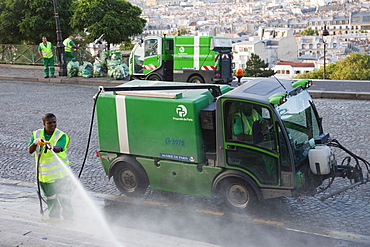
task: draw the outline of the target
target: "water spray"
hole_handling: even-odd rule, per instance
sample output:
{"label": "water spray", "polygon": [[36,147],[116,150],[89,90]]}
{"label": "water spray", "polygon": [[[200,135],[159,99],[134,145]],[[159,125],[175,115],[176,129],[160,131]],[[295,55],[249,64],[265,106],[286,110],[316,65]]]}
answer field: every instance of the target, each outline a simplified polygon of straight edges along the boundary
{"label": "water spray", "polygon": [[[43,210],[42,201],[46,202],[41,195],[40,185],[38,177],[39,175],[39,164],[40,156],[44,153],[49,152],[47,151],[51,151],[56,160],[68,175],[72,182],[74,186],[74,192],[76,188],[79,193],[79,198],[83,199],[89,207],[92,212],[92,216],[97,220],[97,226],[102,227],[102,228],[113,244],[113,246],[121,246],[111,231],[110,228],[101,213],[97,208],[94,203],[86,192],[82,185],[78,179],[73,173],[69,166],[65,165],[56,152],[54,152],[53,147],[50,142],[40,139],[44,145],[44,149],[41,145],[39,151],[39,155],[37,163],[37,174],[38,188],[38,192],[40,203],[40,212],[43,216],[46,210],[47,209]],[[71,195],[74,193],[72,191]]]}
{"label": "water spray", "polygon": [[50,150],[56,159],[61,165],[73,182],[80,194],[80,195],[84,200],[90,207],[90,208],[93,212],[93,216],[97,219],[98,223],[98,225],[102,227],[106,233],[110,238],[114,244],[114,246],[121,246],[111,231],[106,221],[99,210],[98,210],[96,206],[87,193],[78,179],[73,173],[69,167],[63,163],[63,162],[54,151],[53,151],[51,147]]}

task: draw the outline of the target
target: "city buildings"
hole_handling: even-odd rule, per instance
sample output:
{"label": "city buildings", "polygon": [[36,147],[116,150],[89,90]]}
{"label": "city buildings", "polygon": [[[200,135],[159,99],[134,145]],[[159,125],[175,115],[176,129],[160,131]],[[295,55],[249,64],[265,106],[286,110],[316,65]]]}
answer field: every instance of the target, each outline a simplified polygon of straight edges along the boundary
{"label": "city buildings", "polygon": [[[180,29],[187,30],[188,35],[208,35],[229,36],[233,41],[234,62],[237,68],[245,68],[245,64],[252,52],[259,55],[270,67],[279,72],[300,73],[314,69],[318,69],[323,66],[325,57],[326,64],[342,59],[352,52],[369,53],[370,11],[370,2],[357,0],[341,0],[337,1],[319,0],[312,1],[304,0],[269,0],[265,1],[215,0],[198,1],[188,0],[181,1],[177,0],[152,0],[142,1],[136,0],[135,4],[139,5],[143,10],[142,18],[145,18],[148,22],[142,35],[161,35],[165,30],[167,34],[176,33]],[[308,36],[299,34],[309,28],[314,31],[313,35]],[[321,36],[325,27],[329,31],[329,36]],[[291,65],[283,64],[290,61]],[[303,67],[297,67],[300,62]],[[326,50],[324,57],[324,43]],[[307,68],[305,64],[311,64]]]}

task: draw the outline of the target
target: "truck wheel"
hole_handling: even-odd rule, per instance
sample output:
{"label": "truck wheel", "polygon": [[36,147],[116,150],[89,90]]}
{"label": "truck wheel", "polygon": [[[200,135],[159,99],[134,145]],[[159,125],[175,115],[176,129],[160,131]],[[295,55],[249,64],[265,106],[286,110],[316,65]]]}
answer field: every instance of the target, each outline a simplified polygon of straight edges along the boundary
{"label": "truck wheel", "polygon": [[255,193],[248,183],[241,179],[237,178],[229,178],[223,180],[220,185],[220,189],[219,191],[220,197],[223,201],[226,207],[234,211],[241,211],[246,210],[252,206],[257,200]]}
{"label": "truck wheel", "polygon": [[156,81],[162,81],[162,78],[158,75],[157,75],[153,74],[155,75],[150,75],[147,80]]}
{"label": "truck wheel", "polygon": [[202,79],[201,77],[196,75],[197,76],[194,76],[190,77],[189,82],[192,83],[204,83],[203,77]]}
{"label": "truck wheel", "polygon": [[145,171],[140,171],[130,164],[125,162],[119,162],[116,166],[113,175],[114,180],[115,184],[119,191],[128,196],[139,196],[144,194],[149,185],[148,179],[146,175]]}

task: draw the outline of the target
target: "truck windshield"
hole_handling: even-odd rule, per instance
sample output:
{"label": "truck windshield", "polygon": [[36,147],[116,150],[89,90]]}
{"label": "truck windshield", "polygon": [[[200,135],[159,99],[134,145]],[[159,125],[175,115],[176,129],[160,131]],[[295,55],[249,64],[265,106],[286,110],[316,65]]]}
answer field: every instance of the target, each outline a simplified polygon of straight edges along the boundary
{"label": "truck windshield", "polygon": [[289,138],[294,152],[294,156],[296,167],[307,157],[309,149],[314,145],[314,138],[319,136],[321,134],[321,130],[320,126],[314,106],[311,98],[308,92],[305,90],[294,96],[288,98],[287,102],[275,108],[276,109],[281,118],[284,125],[288,133]]}

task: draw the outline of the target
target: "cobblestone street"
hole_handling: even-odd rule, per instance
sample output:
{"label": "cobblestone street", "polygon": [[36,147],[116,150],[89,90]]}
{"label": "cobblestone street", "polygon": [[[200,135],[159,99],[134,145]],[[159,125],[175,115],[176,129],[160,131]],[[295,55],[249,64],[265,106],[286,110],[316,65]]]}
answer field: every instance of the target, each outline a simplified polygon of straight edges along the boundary
{"label": "cobblestone street", "polygon": [[[58,84],[38,82],[12,81],[0,80],[1,89],[0,96],[1,113],[0,130],[0,146],[1,150],[0,163],[0,174],[2,178],[31,182],[35,182],[34,159],[27,151],[27,147],[32,131],[42,127],[41,115],[47,112],[52,112],[57,116],[58,128],[68,133],[71,139],[68,152],[74,174],[79,174],[86,150],[87,143],[93,107],[93,97],[98,91],[98,86],[69,84]],[[286,222],[297,227],[319,227],[334,231],[370,236],[370,183],[342,193],[323,202],[318,199],[322,194],[315,197],[285,198],[274,200],[269,203],[263,203],[261,207],[274,207],[266,213],[271,218]],[[314,99],[316,106],[323,119],[324,131],[330,133],[331,137],[336,139],[343,145],[361,157],[370,160],[370,155],[368,149],[369,144],[370,114],[370,101],[333,99]],[[86,163],[81,177],[81,181],[87,189],[95,192],[114,195],[120,195],[112,180],[109,181],[104,173],[99,160],[95,155],[97,147],[96,127],[94,123],[90,146]],[[330,190],[335,190],[343,186],[350,184],[349,180],[337,178]],[[153,192],[146,196],[160,200],[171,200],[170,196],[161,198],[165,193]],[[188,196],[187,203],[199,203],[212,204],[212,201],[200,199]],[[340,152],[337,157],[341,157]]]}

